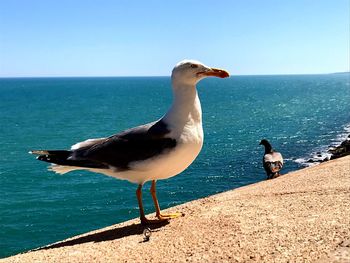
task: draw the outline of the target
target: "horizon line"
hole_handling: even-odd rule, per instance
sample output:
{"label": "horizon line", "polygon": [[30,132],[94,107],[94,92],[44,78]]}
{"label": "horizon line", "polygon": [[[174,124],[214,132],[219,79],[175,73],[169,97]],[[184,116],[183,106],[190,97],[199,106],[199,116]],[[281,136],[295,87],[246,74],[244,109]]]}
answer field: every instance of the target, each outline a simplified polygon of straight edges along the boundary
{"label": "horizon line", "polygon": [[[134,75],[136,76],[128,75],[121,76],[115,75],[116,76],[108,75],[94,75],[96,76],[90,75],[92,76],[84,75],[77,75],[67,76],[61,75],[63,76],[0,76],[0,79],[7,79],[28,78],[130,78],[139,78],[146,77],[144,78],[151,77],[149,78],[156,77],[171,77],[171,75]],[[350,74],[350,71],[343,71],[345,72],[341,72],[319,73],[291,73],[259,74],[243,74],[231,75],[234,76],[280,76],[301,75],[322,75],[343,74]]]}

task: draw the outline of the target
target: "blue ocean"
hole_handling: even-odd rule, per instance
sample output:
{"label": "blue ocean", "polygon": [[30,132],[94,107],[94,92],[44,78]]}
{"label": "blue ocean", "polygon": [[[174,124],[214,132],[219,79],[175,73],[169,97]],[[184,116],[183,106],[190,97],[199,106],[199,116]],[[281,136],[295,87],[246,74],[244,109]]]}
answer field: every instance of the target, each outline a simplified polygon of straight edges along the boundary
{"label": "blue ocean", "polygon": [[[66,149],[77,142],[90,138],[105,137],[126,129],[158,119],[165,113],[172,101],[169,77],[103,77],[97,78],[0,78],[0,258],[52,243],[75,235],[121,222],[139,216],[135,192],[137,186],[131,183],[88,172],[80,171],[59,175],[47,170],[47,164],[36,160],[28,151],[35,149]],[[205,79],[199,83],[198,88],[203,110],[204,146],[199,156],[189,168],[178,176],[158,182],[158,197],[162,209],[196,199],[264,180],[266,176],[262,167],[263,148],[258,143],[265,137],[286,158],[283,173],[299,169],[311,158],[324,155],[329,147],[337,144],[350,133],[350,74],[329,74],[324,75],[250,76],[234,76],[228,79]],[[146,185],[144,189],[144,204],[147,213],[153,212],[153,204]]]}

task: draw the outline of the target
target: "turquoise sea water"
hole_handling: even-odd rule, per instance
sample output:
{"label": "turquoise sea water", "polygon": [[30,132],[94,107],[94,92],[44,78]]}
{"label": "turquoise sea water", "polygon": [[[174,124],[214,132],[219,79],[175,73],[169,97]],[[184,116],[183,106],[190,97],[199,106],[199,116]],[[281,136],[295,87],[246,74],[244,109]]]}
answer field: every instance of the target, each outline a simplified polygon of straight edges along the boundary
{"label": "turquoise sea water", "polygon": [[[163,115],[171,103],[170,79],[166,77],[135,78],[40,78],[0,79],[0,257],[4,257],[88,231],[138,217],[138,208],[135,195],[136,185],[97,174],[76,171],[65,175],[58,175],[48,171],[46,165],[27,153],[32,149],[64,149],[75,143],[89,138],[104,137],[128,128],[155,120]],[[269,139],[275,148],[282,152],[286,160],[284,173],[301,168],[304,161],[316,153],[325,151],[329,145],[336,144],[346,133],[350,123],[350,97],[349,74],[331,74],[325,75],[291,76],[240,76],[227,79],[206,79],[199,83],[198,88],[202,104],[205,140],[203,150],[195,162],[183,173],[170,179],[158,182],[158,197],[162,208],[176,205],[181,203],[263,180],[265,176],[261,163],[263,149],[258,144],[263,137]],[[153,205],[145,184],[144,202],[147,212],[153,212]]]}

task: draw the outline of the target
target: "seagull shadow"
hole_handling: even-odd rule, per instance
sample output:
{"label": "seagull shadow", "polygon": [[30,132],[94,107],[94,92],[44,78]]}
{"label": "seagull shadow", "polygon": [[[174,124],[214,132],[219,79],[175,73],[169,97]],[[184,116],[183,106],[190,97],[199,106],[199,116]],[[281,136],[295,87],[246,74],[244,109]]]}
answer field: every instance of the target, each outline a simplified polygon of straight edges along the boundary
{"label": "seagull shadow", "polygon": [[36,251],[50,249],[63,247],[72,246],[79,244],[87,243],[92,242],[98,242],[109,241],[119,239],[128,236],[135,235],[139,235],[143,234],[144,229],[147,228],[151,229],[153,231],[166,225],[170,223],[168,221],[164,221],[155,224],[151,224],[145,226],[141,224],[135,224],[129,225],[122,227],[91,234],[61,242],[42,247],[33,250],[31,251]]}

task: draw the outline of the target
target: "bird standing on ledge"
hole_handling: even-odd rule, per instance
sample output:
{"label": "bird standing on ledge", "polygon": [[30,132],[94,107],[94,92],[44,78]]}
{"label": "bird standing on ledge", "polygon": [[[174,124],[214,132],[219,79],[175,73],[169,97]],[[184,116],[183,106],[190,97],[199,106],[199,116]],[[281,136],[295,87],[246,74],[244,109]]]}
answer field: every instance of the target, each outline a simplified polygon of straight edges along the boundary
{"label": "bird standing on ledge", "polygon": [[259,145],[263,145],[265,147],[265,151],[263,159],[263,166],[265,170],[267,175],[267,179],[272,179],[277,177],[281,175],[279,173],[283,166],[283,158],[281,154],[282,153],[276,152],[278,151],[273,150],[271,145],[266,139],[262,139]]}
{"label": "bird standing on ledge", "polygon": [[[159,222],[182,215],[180,214],[161,214],[156,194],[156,180],[173,177],[185,170],[197,157],[203,144],[202,111],[196,88],[196,84],[202,79],[211,76],[223,78],[229,77],[229,73],[224,70],[209,67],[199,62],[191,60],[185,60],[178,63],[173,70],[171,75],[173,94],[173,103],[167,113],[159,120],[124,131],[106,138],[90,139],[73,145],[70,150],[36,150],[29,152],[38,155],[37,159],[43,161],[52,163],[51,170],[61,174],[76,170],[88,170],[139,184],[136,193],[139,206],[141,223],[145,224]],[[152,181],[150,190],[155,206],[157,220],[150,220],[145,217],[142,201],[142,185],[148,181]]]}

